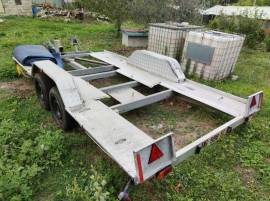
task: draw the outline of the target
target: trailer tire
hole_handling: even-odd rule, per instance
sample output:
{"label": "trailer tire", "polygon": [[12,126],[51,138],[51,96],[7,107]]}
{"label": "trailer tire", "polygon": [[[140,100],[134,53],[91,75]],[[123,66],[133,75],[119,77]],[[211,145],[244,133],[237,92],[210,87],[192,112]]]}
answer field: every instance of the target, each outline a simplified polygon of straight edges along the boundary
{"label": "trailer tire", "polygon": [[34,80],[35,90],[39,101],[41,106],[45,109],[48,110],[50,110],[49,97],[49,92],[52,86],[49,79],[40,73],[38,73],[34,75]]}
{"label": "trailer tire", "polygon": [[65,132],[66,131],[70,130],[75,127],[76,122],[75,121],[65,109],[65,107],[57,87],[52,87],[49,93],[49,101],[52,114],[58,126],[62,128]]}

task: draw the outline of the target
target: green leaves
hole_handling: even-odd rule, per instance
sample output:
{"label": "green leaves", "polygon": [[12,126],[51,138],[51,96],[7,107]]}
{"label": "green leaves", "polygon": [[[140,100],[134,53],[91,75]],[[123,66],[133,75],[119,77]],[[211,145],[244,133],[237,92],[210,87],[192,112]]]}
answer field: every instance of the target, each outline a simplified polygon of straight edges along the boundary
{"label": "green leaves", "polygon": [[106,187],[105,189],[107,183],[104,177],[95,170],[93,166],[92,166],[90,170],[87,170],[83,168],[78,169],[78,174],[76,174],[66,185],[65,190],[59,192],[57,197],[54,199],[57,201],[65,200],[66,201],[104,201],[109,199],[110,195],[110,193],[106,191]]}
{"label": "green leaves", "polygon": [[[24,100],[9,98],[6,100],[1,99],[0,104],[3,102],[9,102],[13,109],[8,111],[9,107],[0,108],[4,110],[2,118],[0,118],[0,176],[0,200],[31,200],[34,187],[38,182],[39,176],[47,169],[53,166],[56,166],[60,164],[60,160],[63,152],[63,137],[61,131],[54,131],[44,127],[41,124],[33,123],[26,121],[16,121],[16,119],[7,118],[13,116],[15,110],[18,118],[17,119],[23,118],[25,114],[21,113],[22,108],[17,107],[26,102]],[[26,101],[31,106],[31,99]],[[35,118],[36,113],[33,113],[31,118]]]}
{"label": "green leaves", "polygon": [[230,17],[222,15],[217,17],[209,23],[210,28],[216,29],[227,32],[232,33],[236,33],[243,34],[246,36],[245,45],[250,48],[254,48],[254,46],[259,44],[263,41],[265,36],[262,30],[263,25],[262,21],[258,19],[260,13],[257,14],[254,19],[248,17],[248,12],[244,12],[242,16],[236,16]]}

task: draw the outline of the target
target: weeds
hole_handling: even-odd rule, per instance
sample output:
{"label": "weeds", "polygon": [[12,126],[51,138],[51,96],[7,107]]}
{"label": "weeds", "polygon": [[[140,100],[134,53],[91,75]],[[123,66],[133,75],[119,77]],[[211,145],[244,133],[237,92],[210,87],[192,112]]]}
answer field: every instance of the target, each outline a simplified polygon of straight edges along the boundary
{"label": "weeds", "polygon": [[0,200],[31,200],[34,186],[38,184],[38,178],[44,171],[53,166],[61,165],[60,161],[63,151],[63,142],[62,144],[63,137],[59,131],[46,130],[42,127],[36,125],[32,125],[28,122],[24,121],[20,122],[16,122],[10,119],[7,119],[0,122],[0,175],[1,173],[0,182]]}
{"label": "weeds", "polygon": [[72,178],[70,182],[66,184],[65,190],[62,191],[58,193],[57,198],[56,196],[55,201],[104,201],[109,199],[110,195],[110,193],[106,191],[105,187],[107,183],[105,179],[95,170],[93,166],[91,166],[91,170],[90,171],[83,168],[82,168],[78,170],[78,174]]}

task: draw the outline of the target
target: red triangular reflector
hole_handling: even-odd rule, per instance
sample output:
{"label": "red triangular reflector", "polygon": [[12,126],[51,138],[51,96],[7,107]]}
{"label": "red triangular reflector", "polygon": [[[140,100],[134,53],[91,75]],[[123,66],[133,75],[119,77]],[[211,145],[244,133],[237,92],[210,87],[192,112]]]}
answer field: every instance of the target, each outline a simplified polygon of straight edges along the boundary
{"label": "red triangular reflector", "polygon": [[250,106],[250,108],[251,108],[257,105],[256,97],[254,96],[252,99]]}
{"label": "red triangular reflector", "polygon": [[164,155],[163,153],[156,144],[153,144],[151,148],[151,151],[148,163],[149,164],[157,160],[163,156]]}

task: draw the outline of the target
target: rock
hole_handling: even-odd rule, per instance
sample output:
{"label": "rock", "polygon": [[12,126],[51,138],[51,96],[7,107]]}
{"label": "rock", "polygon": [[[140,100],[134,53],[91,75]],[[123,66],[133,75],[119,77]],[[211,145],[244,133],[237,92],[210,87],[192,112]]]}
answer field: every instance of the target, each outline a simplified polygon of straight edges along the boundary
{"label": "rock", "polygon": [[157,131],[161,130],[164,126],[162,125],[164,124],[157,124],[159,125],[155,125],[151,126],[151,128]]}
{"label": "rock", "polygon": [[238,80],[239,76],[235,75],[232,75],[231,79],[234,81]]}

